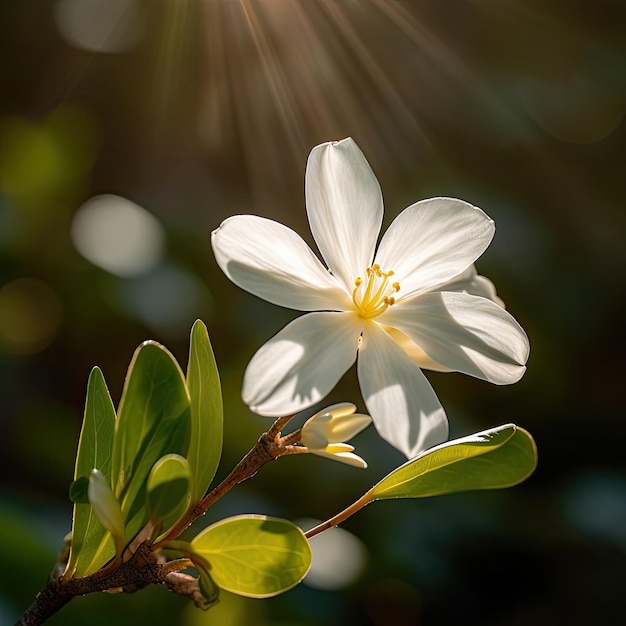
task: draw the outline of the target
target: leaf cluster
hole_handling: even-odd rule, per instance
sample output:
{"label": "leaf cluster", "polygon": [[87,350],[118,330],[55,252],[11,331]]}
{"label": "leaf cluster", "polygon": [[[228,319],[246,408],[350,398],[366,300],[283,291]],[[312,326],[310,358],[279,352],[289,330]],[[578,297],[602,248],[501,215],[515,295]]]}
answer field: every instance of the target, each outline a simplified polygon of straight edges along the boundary
{"label": "leaf cluster", "polygon": [[[74,502],[71,550],[63,578],[67,580],[93,576],[114,559],[129,558],[120,553],[135,541],[153,544],[161,539],[202,499],[215,475],[222,451],[223,413],[219,374],[205,325],[199,319],[192,328],[186,377],[173,356],[165,347],[153,341],[144,342],[135,352],[129,366],[119,406],[116,412],[100,368],[94,368],[89,378],[84,416],[70,496]],[[164,552],[188,559],[200,572],[200,589],[209,607],[217,599],[219,588],[254,597],[265,597],[284,591],[298,583],[307,572],[310,564],[310,548],[301,530],[289,521],[258,516],[242,516],[222,521],[204,531],[190,544],[172,540],[163,544]],[[108,527],[98,510],[103,504],[90,501],[89,482],[94,470],[98,470],[111,494],[110,503],[119,507],[123,521],[123,537],[115,537],[115,528]]]}
{"label": "leaf cluster", "polygon": [[[114,407],[102,373],[96,366],[89,377],[84,416],[70,496],[74,502],[71,548],[61,582],[101,581],[139,554],[153,554],[155,563],[165,563],[171,575],[192,566],[199,574],[192,592],[187,592],[201,608],[208,608],[218,601],[220,589],[255,598],[270,597],[292,588],[304,578],[312,562],[308,538],[338,524],[372,501],[396,498],[419,498],[470,490],[508,487],[523,481],[535,468],[537,456],[533,439],[524,429],[508,424],[433,447],[390,473],[344,511],[305,534],[290,521],[261,515],[243,515],[218,521],[188,542],[179,540],[178,535],[216,499],[237,483],[253,475],[265,461],[286,453],[286,442],[297,442],[300,430],[281,439],[279,430],[291,417],[279,418],[227,478],[209,496],[205,495],[216,473],[222,451],[223,413],[219,374],[205,325],[199,319],[192,328],[186,375],[169,350],[151,340],[138,347],[130,363],[118,409]],[[274,445],[277,452],[264,459],[259,454],[264,445]],[[172,582],[169,588],[186,587],[188,577]],[[167,582],[166,573],[157,580]]]}

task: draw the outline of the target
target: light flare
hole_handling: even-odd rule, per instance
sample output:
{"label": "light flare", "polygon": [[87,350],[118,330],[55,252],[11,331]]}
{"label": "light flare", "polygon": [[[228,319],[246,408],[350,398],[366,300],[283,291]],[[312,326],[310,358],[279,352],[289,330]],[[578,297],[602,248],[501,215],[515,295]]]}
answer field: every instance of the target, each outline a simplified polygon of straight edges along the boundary
{"label": "light flare", "polygon": [[[200,121],[205,146],[217,155],[227,146],[237,145],[239,159],[247,163],[247,175],[253,199],[264,200],[262,194],[270,188],[276,204],[276,188],[284,188],[285,167],[296,167],[312,143],[327,136],[366,133],[378,144],[377,151],[381,159],[395,159],[399,147],[382,139],[389,134],[390,124],[432,160],[441,161],[425,125],[431,98],[415,100],[415,94],[430,91],[428,83],[430,73],[420,69],[462,62],[418,18],[416,13],[387,0],[376,0],[365,5],[324,0],[317,2],[295,2],[280,0],[233,0],[229,2],[202,2],[206,49],[205,80]],[[377,40],[411,52],[411,63],[399,65],[393,53],[372,45]],[[282,150],[269,152],[261,147],[274,144],[282,145]]]}

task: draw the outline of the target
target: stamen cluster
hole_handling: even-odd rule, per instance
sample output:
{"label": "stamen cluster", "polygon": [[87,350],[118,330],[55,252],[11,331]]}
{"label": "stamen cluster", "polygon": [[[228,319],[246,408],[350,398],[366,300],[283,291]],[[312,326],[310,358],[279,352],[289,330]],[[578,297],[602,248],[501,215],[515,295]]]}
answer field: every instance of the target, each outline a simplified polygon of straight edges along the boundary
{"label": "stamen cluster", "polygon": [[352,299],[358,313],[362,318],[369,319],[379,316],[390,306],[396,303],[394,295],[400,290],[400,285],[398,281],[390,283],[390,277],[395,274],[392,270],[385,272],[381,270],[380,265],[375,263],[366,270],[366,280],[360,277],[355,278],[355,288],[352,293]]}

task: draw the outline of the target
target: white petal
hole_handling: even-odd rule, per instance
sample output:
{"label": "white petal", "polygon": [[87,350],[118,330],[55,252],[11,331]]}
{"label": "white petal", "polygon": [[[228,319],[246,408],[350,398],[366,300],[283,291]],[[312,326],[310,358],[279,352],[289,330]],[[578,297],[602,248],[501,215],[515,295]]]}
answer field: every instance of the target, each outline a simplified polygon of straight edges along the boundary
{"label": "white petal", "polygon": [[503,308],[506,308],[502,299],[498,297],[495,286],[492,281],[484,276],[478,274],[474,265],[471,265],[467,270],[447,283],[436,287],[436,291],[458,291],[484,297],[490,299]]}
{"label": "white petal", "polygon": [[434,292],[404,301],[386,311],[384,315],[384,324],[398,328],[434,360],[453,370],[461,372],[498,384],[510,384],[520,379],[524,372],[530,349],[528,339],[524,331],[511,315],[492,301],[478,296],[455,292]]}
{"label": "white petal", "polygon": [[323,450],[312,450],[311,452],[319,456],[325,457],[364,469],[367,468],[367,463],[360,457],[352,452],[330,453],[326,452]]}
{"label": "white petal", "polygon": [[[494,284],[486,277],[478,274],[475,265],[471,265],[467,270],[452,280],[436,288],[437,291],[458,291],[488,298],[503,308],[506,308],[502,299],[498,297]],[[435,361],[418,346],[404,333],[396,328],[392,328],[388,326],[382,326],[385,330],[403,349],[421,369],[443,372],[455,371]]]}
{"label": "white petal", "polygon": [[352,403],[346,402],[340,402],[327,407],[319,411],[314,417],[330,414],[330,420],[335,418],[353,414],[356,410],[356,406]]}
{"label": "white petal", "polygon": [[304,446],[310,450],[324,449],[328,445],[329,441],[328,438],[324,432],[309,426],[307,429],[306,425],[302,428],[301,435],[301,441]]}
{"label": "white petal", "polygon": [[331,436],[331,441],[339,442],[348,441],[372,423],[372,419],[369,415],[357,414],[333,419],[330,424]]}
{"label": "white petal", "polygon": [[451,280],[466,270],[487,248],[495,231],[494,223],[482,210],[458,199],[446,198],[434,198],[421,201],[405,209],[392,223],[382,239],[375,260],[385,272],[393,270],[401,288],[396,297],[397,300],[424,291]]}
{"label": "white petal", "polygon": [[354,414],[356,406],[350,403],[340,403],[327,408],[319,412],[305,422],[302,428],[302,443],[308,448],[320,448],[334,442],[341,442],[349,440],[368,426],[372,421],[370,415]]}
{"label": "white petal", "polygon": [[331,271],[344,285],[350,293],[354,287],[354,281],[358,276],[363,277],[366,269],[371,265],[383,215],[383,200],[379,184],[366,159],[354,141],[349,138],[342,141],[322,144],[313,149],[307,162],[305,188],[307,213],[312,233],[322,255]]}
{"label": "white petal", "polygon": [[354,451],[354,447],[348,444],[344,443],[332,443],[327,445],[323,450],[331,454],[337,454],[346,452],[350,452]]}
{"label": "white petal", "polygon": [[334,277],[328,272],[303,239],[292,230],[278,222],[252,215],[238,215],[227,219],[212,234],[211,240],[216,260],[223,271],[235,284],[259,297],[278,305],[298,310],[340,310],[352,308],[351,298]]}
{"label": "white petal", "polygon": [[340,402],[327,407],[319,411],[307,420],[304,425],[303,430],[307,428],[310,425],[315,424],[318,428],[321,423],[328,424],[335,418],[342,417],[353,414],[356,410],[356,404],[345,402]]}
{"label": "white petal", "polygon": [[308,314],[297,318],[259,349],[250,362],[244,375],[242,394],[244,402],[256,413],[269,416],[280,416],[298,412],[318,402],[329,393],[344,373],[355,362],[363,321],[352,313],[318,312]]}
{"label": "white petal", "polygon": [[435,393],[424,375],[403,350],[374,322],[369,322],[365,330],[363,345],[359,352],[358,363],[358,376],[363,397],[377,429],[382,437],[405,454],[410,459],[423,450],[440,443],[448,437],[448,425],[445,413]]}
{"label": "white petal", "polygon": [[432,359],[403,332],[395,328],[383,325],[381,326],[408,355],[420,369],[424,369],[441,372],[452,372],[453,370],[440,364]]}

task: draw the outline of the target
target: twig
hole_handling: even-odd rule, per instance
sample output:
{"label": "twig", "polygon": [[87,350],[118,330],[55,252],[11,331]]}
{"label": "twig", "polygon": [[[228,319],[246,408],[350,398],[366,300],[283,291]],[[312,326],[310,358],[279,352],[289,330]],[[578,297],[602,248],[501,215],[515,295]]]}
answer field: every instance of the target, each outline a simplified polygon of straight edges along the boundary
{"label": "twig", "polygon": [[60,577],[52,579],[38,595],[15,626],[39,626],[76,596],[104,590],[134,588],[148,584],[161,584],[169,573],[191,566],[187,559],[181,559],[164,563],[159,563],[146,544],[140,546],[130,560],[122,564],[114,571],[106,576],[102,576],[100,571],[86,577],[74,579],[65,579]]}
{"label": "twig", "polygon": [[294,415],[289,415],[277,419],[266,433],[260,436],[255,446],[246,454],[225,479],[182,518],[164,539],[153,545],[149,544],[147,538],[152,528],[150,524],[133,540],[124,553],[124,558],[116,557],[95,573],[85,577],[66,579],[62,576],[51,579],[44,589],[39,593],[15,626],[39,626],[58,611],[74,597],[94,592],[115,589],[128,590],[149,584],[165,583],[173,590],[191,596],[194,601],[199,601],[193,578],[175,574],[192,565],[188,558],[160,563],[155,552],[165,542],[176,538],[194,521],[205,513],[210,506],[236,485],[253,476],[266,463],[282,455],[295,452],[293,445],[286,445],[280,438],[280,432]]}
{"label": "twig", "polygon": [[210,492],[197,504],[185,514],[163,539],[153,545],[154,551],[168,541],[175,539],[198,518],[205,514],[208,509],[227,492],[235,486],[255,475],[264,464],[286,454],[292,453],[291,446],[285,446],[280,438],[281,429],[295,416],[289,415],[277,419],[269,430],[260,436],[256,444],[239,462],[226,478]]}
{"label": "twig", "polygon": [[335,516],[304,533],[306,538],[309,539],[324,531],[325,531],[342,523],[352,515],[368,504],[371,500],[370,492],[369,491],[355,502]]}

